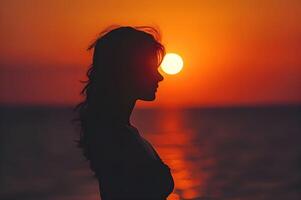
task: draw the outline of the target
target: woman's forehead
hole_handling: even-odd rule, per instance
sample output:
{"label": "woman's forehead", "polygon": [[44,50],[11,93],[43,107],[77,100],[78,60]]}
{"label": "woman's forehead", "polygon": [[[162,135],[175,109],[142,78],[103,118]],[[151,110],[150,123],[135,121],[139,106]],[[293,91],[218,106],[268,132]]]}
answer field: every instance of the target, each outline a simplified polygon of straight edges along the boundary
{"label": "woman's forehead", "polygon": [[138,51],[135,57],[134,58],[135,60],[136,58],[138,62],[144,62],[142,63],[148,62],[146,63],[154,64],[158,63],[158,57],[157,53],[155,49],[150,50],[148,49],[149,50],[144,50]]}

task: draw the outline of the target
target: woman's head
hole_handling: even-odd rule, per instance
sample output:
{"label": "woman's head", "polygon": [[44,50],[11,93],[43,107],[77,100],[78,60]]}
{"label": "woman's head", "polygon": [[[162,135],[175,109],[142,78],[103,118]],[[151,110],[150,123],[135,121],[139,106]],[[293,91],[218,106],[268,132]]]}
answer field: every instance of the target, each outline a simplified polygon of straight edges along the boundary
{"label": "woman's head", "polygon": [[90,45],[88,49],[93,50],[93,60],[91,65],[87,72],[88,80],[84,81],[85,85],[81,92],[86,98],[74,108],[79,112],[79,117],[75,120],[80,122],[81,130],[79,146],[83,148],[85,156],[88,158],[88,137],[92,128],[95,124],[99,123],[98,119],[107,119],[112,111],[118,110],[120,105],[124,105],[124,102],[140,100],[151,101],[155,99],[156,88],[158,87],[158,82],[163,81],[163,76],[159,73],[158,68],[165,54],[165,49],[159,40],[160,36],[157,30],[151,27],[144,26],[136,27],[119,27],[109,28],[103,31],[95,41]]}
{"label": "woman's head", "polygon": [[128,27],[120,27],[104,31],[88,49],[94,49],[92,68],[94,68],[89,75],[90,81],[95,81],[95,86],[94,95],[97,96],[101,95],[103,99],[106,98],[110,101],[126,98],[138,99],[150,101],[155,99],[155,92],[158,85],[158,82],[163,80],[162,75],[158,72],[158,68],[165,54],[164,46],[158,41],[158,33],[154,28],[148,27],[135,28],[126,26]]}

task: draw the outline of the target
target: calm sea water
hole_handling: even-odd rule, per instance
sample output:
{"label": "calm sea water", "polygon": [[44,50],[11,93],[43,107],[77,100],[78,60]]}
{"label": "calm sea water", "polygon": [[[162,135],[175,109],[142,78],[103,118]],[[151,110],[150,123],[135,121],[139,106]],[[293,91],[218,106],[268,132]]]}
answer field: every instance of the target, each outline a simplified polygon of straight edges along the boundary
{"label": "calm sea water", "polygon": [[[173,176],[175,180],[175,189],[168,199],[196,199],[213,200],[217,199],[250,200],[301,200],[301,107],[290,107],[233,108],[215,109],[142,109],[134,111],[132,121],[142,135],[152,143],[166,163],[171,167]],[[74,115],[70,107],[0,107],[0,199],[7,200],[13,199],[32,200],[95,200],[99,198],[98,183],[93,178],[88,165],[73,142],[76,138],[78,130],[70,121]]]}

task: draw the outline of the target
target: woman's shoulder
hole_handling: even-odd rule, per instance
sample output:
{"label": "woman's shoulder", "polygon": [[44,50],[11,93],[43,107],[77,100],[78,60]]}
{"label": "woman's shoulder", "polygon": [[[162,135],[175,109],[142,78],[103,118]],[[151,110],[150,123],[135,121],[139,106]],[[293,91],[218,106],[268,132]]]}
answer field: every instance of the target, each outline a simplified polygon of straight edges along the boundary
{"label": "woman's shoulder", "polygon": [[90,141],[92,146],[103,152],[107,152],[126,153],[126,151],[129,151],[137,146],[138,141],[137,134],[129,130],[126,126],[119,125],[111,126],[108,125],[104,126],[99,126],[96,131],[92,134]]}
{"label": "woman's shoulder", "polygon": [[91,134],[93,138],[93,139],[100,140],[100,139],[105,140],[114,140],[119,138],[119,139],[127,136],[127,129],[121,125],[115,124],[109,124],[99,123],[99,124],[94,126],[92,130],[91,128]]}
{"label": "woman's shoulder", "polygon": [[103,166],[105,164],[121,162],[123,158],[127,153],[132,145],[130,145],[130,144],[132,140],[127,135],[128,133],[120,128],[121,127],[111,126],[99,126],[91,135],[89,139],[89,146],[91,157],[91,161],[94,163],[102,163]]}

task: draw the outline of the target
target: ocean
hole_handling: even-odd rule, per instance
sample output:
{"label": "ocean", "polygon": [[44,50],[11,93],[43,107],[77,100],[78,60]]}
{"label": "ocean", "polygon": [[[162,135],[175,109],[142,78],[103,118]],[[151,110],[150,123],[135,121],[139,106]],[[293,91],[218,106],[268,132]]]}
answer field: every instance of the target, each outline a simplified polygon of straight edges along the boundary
{"label": "ocean", "polygon": [[[170,166],[175,182],[175,188],[168,200],[192,199],[213,200],[300,200],[301,194],[301,106],[271,106],[269,107],[237,107],[221,108],[135,109],[131,119],[132,124],[137,127],[141,135],[148,139],[156,149],[165,163]],[[70,122],[74,115],[71,107],[51,107],[1,106],[0,114],[0,200],[99,200],[98,184],[76,144],[79,128]]]}

